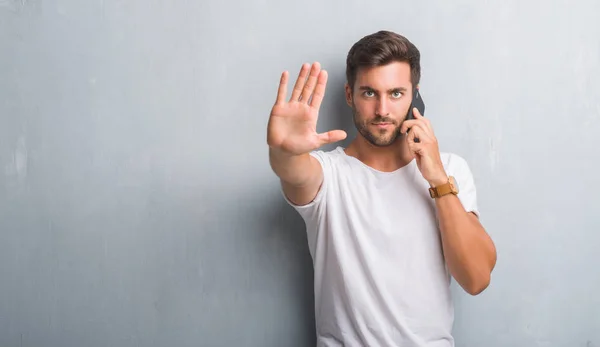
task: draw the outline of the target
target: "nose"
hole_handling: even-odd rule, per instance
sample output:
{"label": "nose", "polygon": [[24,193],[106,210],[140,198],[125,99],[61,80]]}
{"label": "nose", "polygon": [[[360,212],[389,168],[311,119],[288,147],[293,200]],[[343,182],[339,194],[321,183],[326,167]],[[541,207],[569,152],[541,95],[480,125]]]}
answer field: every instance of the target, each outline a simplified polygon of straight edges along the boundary
{"label": "nose", "polygon": [[383,116],[388,116],[389,114],[389,107],[387,98],[379,98],[377,105],[376,111],[378,115]]}

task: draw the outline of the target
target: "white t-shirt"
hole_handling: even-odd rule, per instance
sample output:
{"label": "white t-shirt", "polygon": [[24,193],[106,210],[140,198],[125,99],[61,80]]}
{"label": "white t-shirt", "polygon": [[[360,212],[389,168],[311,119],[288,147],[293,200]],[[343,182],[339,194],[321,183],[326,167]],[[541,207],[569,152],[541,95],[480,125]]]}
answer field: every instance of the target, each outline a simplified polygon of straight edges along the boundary
{"label": "white t-shirt", "polygon": [[[443,256],[435,204],[428,191],[429,184],[422,176],[414,160],[407,165],[393,172],[381,172],[370,167],[353,157],[346,155],[342,146],[330,151],[317,151],[310,153],[323,165],[324,181],[316,197],[311,203],[301,206],[294,205],[284,194],[285,200],[299,212],[306,224],[309,249],[313,260],[317,347],[348,346],[369,346],[374,347],[401,346],[454,347],[452,332],[454,315],[450,287],[450,275]],[[457,155],[443,152],[441,158],[448,175],[454,176],[459,187],[459,197],[465,209],[478,215],[475,186],[472,174],[465,160]]]}

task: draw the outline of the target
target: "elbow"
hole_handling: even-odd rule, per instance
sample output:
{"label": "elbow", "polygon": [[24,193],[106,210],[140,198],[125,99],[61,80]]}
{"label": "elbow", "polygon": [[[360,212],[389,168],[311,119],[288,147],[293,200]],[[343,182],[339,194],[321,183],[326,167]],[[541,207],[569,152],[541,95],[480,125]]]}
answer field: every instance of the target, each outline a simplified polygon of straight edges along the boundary
{"label": "elbow", "polygon": [[495,247],[494,248],[493,243],[491,246],[489,259],[488,266],[478,269],[477,272],[473,273],[469,282],[464,288],[467,293],[473,296],[479,295],[489,287],[491,280],[491,274],[495,267],[497,258]]}
{"label": "elbow", "polygon": [[464,290],[469,294],[473,296],[476,296],[482,293],[482,292],[486,290],[490,283],[491,279],[489,273],[488,275],[484,276],[476,280],[471,281],[468,285],[464,286]]}

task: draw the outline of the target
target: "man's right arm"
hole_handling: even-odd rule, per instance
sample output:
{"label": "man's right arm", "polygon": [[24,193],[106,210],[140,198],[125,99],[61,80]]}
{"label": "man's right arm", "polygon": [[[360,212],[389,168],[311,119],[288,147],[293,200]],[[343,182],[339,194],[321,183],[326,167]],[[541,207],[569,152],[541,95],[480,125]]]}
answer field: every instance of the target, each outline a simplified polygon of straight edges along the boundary
{"label": "man's right arm", "polygon": [[301,206],[308,204],[313,201],[319,191],[323,181],[323,171],[321,165],[318,160],[308,153],[297,155],[291,155],[274,148],[269,148],[269,156],[271,168],[280,179],[283,191],[288,200],[294,204]]}
{"label": "man's right arm", "polygon": [[280,178],[283,192],[289,201],[298,206],[305,206],[314,200],[321,187],[324,178],[323,169],[320,162],[310,153],[324,145],[337,142],[346,138],[346,133],[341,130],[333,130],[322,133],[316,132],[319,109],[324,96],[328,75],[326,71],[322,70],[319,63],[315,62],[312,66],[308,64],[303,64],[291,95],[290,99],[286,101],[287,93],[288,71],[283,71],[281,78],[276,101],[271,111],[267,129],[267,142],[269,146],[269,161],[274,172]]}

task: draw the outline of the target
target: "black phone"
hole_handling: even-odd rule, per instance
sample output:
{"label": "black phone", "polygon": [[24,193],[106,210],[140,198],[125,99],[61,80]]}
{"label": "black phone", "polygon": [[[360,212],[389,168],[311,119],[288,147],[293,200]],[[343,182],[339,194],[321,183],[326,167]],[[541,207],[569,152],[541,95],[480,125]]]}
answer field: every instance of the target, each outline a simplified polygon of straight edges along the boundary
{"label": "black phone", "polygon": [[407,120],[412,119],[416,119],[414,118],[413,109],[416,107],[422,116],[426,115],[425,114],[425,106],[419,89],[414,87],[413,92],[413,96],[410,107],[408,113],[406,117]]}
{"label": "black phone", "polygon": [[[413,111],[414,108],[416,108],[423,117],[425,114],[425,105],[421,96],[420,90],[418,88],[414,88],[413,91],[413,96],[410,107],[407,114],[406,119],[407,120],[415,119]],[[420,142],[419,138],[415,137],[414,142]],[[407,134],[409,130],[410,132],[410,127],[407,131]]]}

